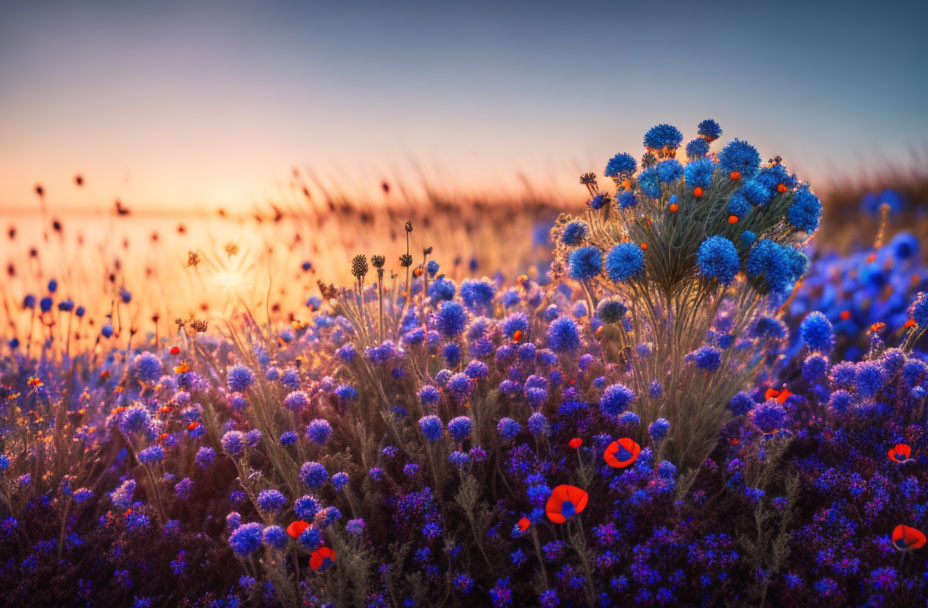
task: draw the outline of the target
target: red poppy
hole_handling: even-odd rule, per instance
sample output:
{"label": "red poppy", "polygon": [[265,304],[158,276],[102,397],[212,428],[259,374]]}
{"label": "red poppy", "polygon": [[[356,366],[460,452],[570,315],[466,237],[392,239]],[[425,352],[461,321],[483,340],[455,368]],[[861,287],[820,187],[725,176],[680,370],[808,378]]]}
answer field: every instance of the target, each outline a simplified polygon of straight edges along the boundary
{"label": "red poppy", "polygon": [[907,525],[897,525],[893,531],[892,536],[892,543],[895,548],[900,551],[908,551],[918,549],[925,545],[926,541],[926,536],[920,531]]}
{"label": "red poppy", "polygon": [[604,455],[604,460],[610,467],[617,468],[624,468],[634,463],[637,459],[640,453],[641,449],[639,444],[629,438],[625,437],[611,443],[606,449]]}
{"label": "red poppy", "polygon": [[170,350],[170,354],[172,355],[176,355],[180,353],[180,348],[177,346],[173,346]]}
{"label": "red poppy", "polygon": [[303,520],[296,520],[289,525],[286,530],[288,535],[293,538],[298,538],[310,525],[309,523]]}
{"label": "red poppy", "polygon": [[531,521],[526,517],[522,517],[518,522],[519,529],[523,532],[527,531],[531,524]]}
{"label": "red poppy", "polygon": [[321,572],[326,570],[333,565],[336,558],[336,554],[334,550],[323,545],[312,552],[309,563],[312,570],[317,572]]}
{"label": "red poppy", "polygon": [[548,518],[554,523],[560,524],[565,522],[583,511],[587,505],[589,497],[588,493],[582,489],[571,485],[560,485],[554,488],[546,504],[546,513]]}
{"label": "red poppy", "polygon": [[574,437],[568,443],[569,447],[575,450],[582,446],[582,439],[578,437]]}
{"label": "red poppy", "polygon": [[909,461],[911,458],[911,448],[907,444],[899,443],[894,446],[889,452],[889,458],[898,463],[903,463]]}
{"label": "red poppy", "polygon": [[772,388],[768,388],[765,394],[765,400],[769,400],[773,399],[777,401],[781,404],[785,402],[788,397],[792,395],[790,391],[784,388],[783,390],[779,390]]}

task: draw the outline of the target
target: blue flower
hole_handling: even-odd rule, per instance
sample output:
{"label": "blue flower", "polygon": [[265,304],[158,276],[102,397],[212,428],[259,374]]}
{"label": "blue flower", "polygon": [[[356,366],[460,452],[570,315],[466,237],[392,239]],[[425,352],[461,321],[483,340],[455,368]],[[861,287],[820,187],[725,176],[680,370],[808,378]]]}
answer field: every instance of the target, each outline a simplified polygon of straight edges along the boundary
{"label": "blue flower", "polygon": [[137,455],[139,462],[147,464],[152,463],[157,463],[162,461],[164,457],[164,451],[162,447],[156,444],[140,451]]}
{"label": "blue flower", "polygon": [[595,313],[595,317],[605,323],[616,323],[622,320],[627,312],[627,308],[621,301],[613,299],[601,300],[597,306]]}
{"label": "blue flower", "polygon": [[245,449],[245,439],[244,434],[239,431],[227,431],[222,437],[220,441],[224,451],[230,456],[235,457],[242,455]]}
{"label": "blue flower", "polygon": [[238,527],[229,537],[229,544],[235,553],[241,556],[246,557],[261,547],[263,532],[263,527],[260,523],[252,522]]}
{"label": "blue flower", "polygon": [[629,177],[637,170],[637,163],[634,157],[625,153],[619,153],[610,159],[607,164],[605,170],[606,177]]}
{"label": "blue flower", "polygon": [[692,188],[699,187],[705,189],[710,188],[716,167],[716,163],[712,160],[707,158],[702,158],[697,160],[693,160],[686,165],[685,172],[685,180],[688,186]]}
{"label": "blue flower", "polygon": [[709,151],[709,142],[705,139],[700,137],[692,140],[687,144],[685,149],[687,158],[695,160],[705,158]]}
{"label": "blue flower", "polygon": [[575,250],[571,252],[568,259],[568,263],[570,272],[570,277],[576,280],[583,280],[595,277],[602,271],[602,252],[596,246],[587,246]]}
{"label": "blue flower", "polygon": [[461,296],[467,306],[471,308],[480,307],[486,307],[490,305],[495,294],[495,289],[493,285],[486,280],[464,280],[461,285]]}
{"label": "blue flower", "polygon": [[822,212],[822,205],[819,199],[805,186],[797,191],[793,202],[787,210],[786,215],[787,221],[793,226],[799,230],[811,234],[819,228]]}
{"label": "blue flower", "polygon": [[474,382],[468,374],[464,373],[456,373],[448,381],[446,387],[448,391],[459,399],[464,400],[470,397],[474,388]]}
{"label": "blue flower", "polygon": [[663,184],[670,184],[682,178],[684,174],[684,170],[683,167],[679,161],[672,159],[671,159],[660,162],[656,167],[656,169],[659,181]]}
{"label": "blue flower", "polygon": [[600,400],[599,404],[602,411],[605,415],[612,417],[618,416],[625,411],[634,400],[635,396],[633,391],[624,385],[620,384],[615,384],[606,388]]}
{"label": "blue flower", "polygon": [[426,405],[436,403],[440,398],[441,394],[438,388],[430,385],[425,385],[419,390],[418,395],[421,402]]}
{"label": "blue flower", "polygon": [[572,221],[564,229],[561,236],[561,242],[567,245],[574,246],[580,244],[586,236],[587,232],[587,227],[585,223],[578,221]]}
{"label": "blue flower", "polygon": [[662,441],[667,435],[670,429],[670,422],[663,418],[658,418],[648,427],[648,431],[653,441],[658,442]]}
{"label": "blue flower", "polygon": [[642,275],[644,270],[644,253],[640,246],[630,243],[621,243],[612,248],[606,257],[605,264],[605,271],[610,280],[617,282],[623,282]]}
{"label": "blue flower", "polygon": [[286,505],[288,501],[284,495],[279,491],[275,489],[268,489],[260,492],[256,501],[259,508],[267,513],[275,514],[281,511]]}
{"label": "blue flower", "polygon": [[643,193],[652,198],[657,199],[661,197],[660,180],[656,168],[650,168],[641,172],[638,177],[638,184]]}
{"label": "blue flower", "polygon": [[808,314],[799,326],[799,335],[801,340],[810,350],[828,354],[834,349],[835,343],[835,337],[834,330],[831,323],[825,315],[817,310]]}
{"label": "blue flower", "polygon": [[556,353],[575,351],[579,349],[581,344],[578,328],[575,321],[569,317],[565,316],[561,316],[550,323],[547,332],[547,339],[549,347]]}
{"label": "blue flower", "polygon": [[306,429],[306,436],[313,442],[319,445],[324,445],[332,434],[333,430],[329,422],[324,419],[315,419],[310,422]]}
{"label": "blue flower", "polygon": [[418,423],[421,430],[424,436],[428,441],[433,442],[437,440],[442,436],[443,430],[443,425],[441,420],[438,416],[432,415],[421,417]]}
{"label": "blue flower", "polygon": [[532,434],[537,436],[546,435],[549,430],[548,422],[544,415],[539,412],[535,412],[528,418],[527,427]]}
{"label": "blue flower", "polygon": [[770,193],[768,189],[764,187],[761,183],[755,180],[748,180],[742,187],[739,192],[741,195],[753,205],[758,206],[763,206],[770,200]]}
{"label": "blue flower", "polygon": [[744,219],[752,209],[752,205],[750,203],[739,191],[733,194],[729,200],[728,210],[730,215],[733,215],[740,219]]}
{"label": "blue flower", "polygon": [[472,422],[470,418],[466,416],[459,416],[452,419],[448,424],[448,433],[457,441],[462,441],[471,435],[472,427]]}
{"label": "blue flower", "polygon": [[637,206],[637,199],[634,193],[627,190],[620,193],[618,197],[618,202],[621,209],[633,208],[633,207]]}
{"label": "blue flower", "polygon": [[667,124],[658,124],[647,131],[643,139],[644,146],[650,150],[659,151],[665,149],[675,150],[681,143],[683,139],[682,132],[674,126]]}
{"label": "blue flower", "polygon": [[598,194],[589,202],[590,207],[595,210],[600,209],[606,206],[609,201],[608,195]]}
{"label": "blue flower", "polygon": [[700,274],[707,279],[716,279],[724,285],[730,285],[740,269],[740,262],[737,249],[731,241],[721,236],[712,236],[703,241],[698,250],[697,261]]}
{"label": "blue flower", "polygon": [[285,548],[288,542],[288,536],[285,530],[281,526],[271,525],[264,528],[263,535],[263,540],[264,544],[272,548],[281,549]]}
{"label": "blue flower", "polygon": [[701,137],[711,141],[717,139],[721,136],[722,130],[719,124],[714,119],[705,119],[698,124],[698,133]]}
{"label": "blue flower", "polygon": [[752,397],[747,393],[743,391],[740,391],[731,399],[728,406],[729,408],[735,416],[741,416],[746,414],[752,410],[755,407],[756,403]]}
{"label": "blue flower", "polygon": [[708,346],[704,346],[686,355],[685,360],[694,362],[698,368],[711,372],[715,372],[720,366],[721,362],[721,353],[717,350]]}
{"label": "blue flower", "polygon": [[864,398],[869,398],[874,396],[881,390],[884,379],[882,370],[877,363],[870,361],[858,363],[855,370],[854,385],[859,395]]}
{"label": "blue flower", "polygon": [[442,303],[440,310],[437,316],[437,329],[444,335],[448,337],[454,337],[459,335],[464,331],[467,321],[467,314],[460,303],[452,301],[447,301]]}
{"label": "blue flower", "polygon": [[497,424],[497,430],[501,437],[505,439],[511,439],[518,435],[521,431],[521,427],[518,422],[508,417],[502,417]]}
{"label": "blue flower", "polygon": [[908,313],[910,317],[916,324],[918,328],[923,329],[928,327],[928,293],[923,292],[919,292],[909,308]]}
{"label": "blue flower", "polygon": [[736,139],[724,147],[719,154],[719,164],[726,172],[739,172],[743,179],[750,179],[756,174],[761,161],[760,153],[749,143]]}
{"label": "blue flower", "polygon": [[312,461],[304,463],[301,467],[299,474],[301,480],[304,485],[309,488],[317,488],[322,486],[328,479],[328,472],[322,464]]}
{"label": "blue flower", "polygon": [[305,392],[301,391],[292,391],[284,398],[283,403],[284,407],[293,412],[298,412],[307,407],[309,400]]}
{"label": "blue flower", "polygon": [[229,369],[227,376],[228,384],[230,392],[243,392],[255,382],[255,375],[253,371],[244,365],[237,365]]}
{"label": "blue flower", "polygon": [[147,433],[151,426],[151,417],[147,409],[140,402],[129,407],[123,411],[120,417],[119,422],[120,429],[127,434],[140,434]]}
{"label": "blue flower", "polygon": [[306,495],[298,499],[294,502],[294,512],[299,519],[307,521],[311,521],[319,511],[321,508],[317,500],[311,496]]}
{"label": "blue flower", "polygon": [[771,433],[783,427],[786,416],[785,410],[781,404],[775,400],[771,400],[754,408],[753,413],[753,420],[755,425],[762,431],[766,433]]}
{"label": "blue flower", "polygon": [[163,370],[162,361],[152,353],[146,352],[137,355],[133,361],[133,370],[137,378],[144,382],[151,383],[155,382],[161,377]]}

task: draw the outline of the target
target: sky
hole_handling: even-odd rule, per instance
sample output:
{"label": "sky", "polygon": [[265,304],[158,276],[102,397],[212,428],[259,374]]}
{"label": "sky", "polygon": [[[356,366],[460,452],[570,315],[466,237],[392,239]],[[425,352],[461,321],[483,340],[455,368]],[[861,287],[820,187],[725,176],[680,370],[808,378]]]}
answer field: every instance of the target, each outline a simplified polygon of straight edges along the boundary
{"label": "sky", "polygon": [[[765,157],[779,154],[803,179],[824,182],[912,159],[912,152],[928,149],[928,74],[922,28],[928,21],[927,2],[719,2],[485,2],[219,2],[166,0],[159,2],[0,3],[0,210],[36,209],[35,184],[42,183],[50,205],[78,208],[109,208],[117,198],[136,210],[248,209],[285,193],[294,166],[353,193],[369,194],[384,180],[419,175],[463,193],[513,189],[522,175],[536,188],[582,197],[576,174],[591,170],[601,174],[607,158],[622,150],[640,156],[642,135],[653,123],[668,122],[681,128],[688,140],[702,118],[714,117],[724,128],[721,144],[734,136],[753,142]],[[78,191],[71,180],[83,174],[87,186]]]}

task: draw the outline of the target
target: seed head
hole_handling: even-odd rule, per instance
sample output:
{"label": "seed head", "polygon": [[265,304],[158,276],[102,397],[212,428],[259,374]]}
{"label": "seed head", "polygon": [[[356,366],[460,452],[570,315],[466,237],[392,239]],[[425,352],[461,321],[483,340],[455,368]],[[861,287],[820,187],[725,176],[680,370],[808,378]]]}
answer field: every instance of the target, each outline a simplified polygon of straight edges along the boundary
{"label": "seed head", "polygon": [[408,234],[409,233],[413,231],[413,227],[411,221],[407,221],[405,224],[405,230]]}
{"label": "seed head", "polygon": [[371,263],[375,268],[380,269],[384,267],[385,261],[385,257],[381,255],[371,255]]}
{"label": "seed head", "polygon": [[407,268],[411,266],[413,262],[413,257],[409,254],[404,254],[400,256],[400,265],[405,268]]}
{"label": "seed head", "polygon": [[358,254],[352,259],[351,268],[352,275],[360,281],[367,273],[369,268],[367,258],[362,254]]}

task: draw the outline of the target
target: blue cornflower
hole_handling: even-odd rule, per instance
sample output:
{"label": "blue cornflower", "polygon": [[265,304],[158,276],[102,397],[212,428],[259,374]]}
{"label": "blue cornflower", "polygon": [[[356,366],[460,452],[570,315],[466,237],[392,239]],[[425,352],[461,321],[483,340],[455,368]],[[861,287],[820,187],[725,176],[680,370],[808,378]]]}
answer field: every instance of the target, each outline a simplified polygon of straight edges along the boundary
{"label": "blue cornflower", "polygon": [[709,142],[705,139],[700,137],[692,140],[685,147],[686,155],[689,159],[700,159],[705,158],[709,151]]}
{"label": "blue cornflower", "polygon": [[335,389],[335,393],[342,401],[355,401],[359,398],[359,394],[357,390],[353,387],[348,385],[340,385]]}
{"label": "blue cornflower", "polygon": [[564,229],[561,236],[561,242],[567,245],[574,246],[579,245],[587,235],[587,227],[585,223],[579,221],[575,221],[569,223]]}
{"label": "blue cornflower", "polygon": [[761,157],[757,150],[747,142],[735,139],[724,147],[724,148],[719,154],[719,164],[726,172],[739,172],[743,179],[750,179],[756,174],[761,161]]}
{"label": "blue cornflower", "polygon": [[743,391],[740,391],[731,399],[728,406],[729,408],[735,416],[741,416],[746,414],[752,410],[755,407],[756,403],[752,397],[747,393]]}
{"label": "blue cornflower", "polygon": [[284,495],[279,491],[275,489],[268,489],[260,492],[256,501],[259,508],[266,513],[275,514],[281,511],[286,505],[288,501]]}
{"label": "blue cornflower", "polygon": [[632,243],[621,243],[612,248],[606,257],[605,264],[605,271],[610,280],[617,282],[624,282],[632,278],[638,277],[642,275],[644,271],[644,253],[640,246]]}
{"label": "blue cornflower", "polygon": [[660,180],[656,168],[648,168],[640,173],[638,177],[638,184],[642,192],[651,198],[656,199],[660,198],[661,196]]}
{"label": "blue cornflower", "polygon": [[924,292],[919,292],[910,306],[908,312],[910,318],[914,321],[918,328],[923,329],[928,327],[928,293]]}
{"label": "blue cornflower", "polygon": [[319,528],[315,526],[309,526],[303,530],[303,531],[297,539],[300,544],[309,551],[314,551],[323,545],[323,537]]}
{"label": "blue cornflower", "polygon": [[680,162],[674,159],[671,159],[660,162],[656,167],[656,169],[659,181],[663,184],[670,184],[675,182],[682,178],[684,174],[684,169]]}
{"label": "blue cornflower", "polygon": [[101,335],[105,338],[111,338],[114,332],[113,327],[109,324],[104,324],[101,329]]}
{"label": "blue cornflower", "polygon": [[603,194],[599,194],[593,197],[589,203],[590,207],[595,210],[600,209],[606,206],[609,201],[608,195]]}
{"label": "blue cornflower", "polygon": [[683,135],[681,131],[672,125],[666,124],[658,124],[647,131],[643,139],[644,146],[650,150],[659,151],[666,149],[674,150],[679,147],[683,139]]}
{"label": "blue cornflower", "polygon": [[662,441],[667,435],[670,429],[670,422],[663,418],[658,418],[648,427],[648,431],[653,441],[658,442]]}
{"label": "blue cornflower", "polygon": [[722,130],[719,124],[713,119],[705,119],[698,124],[698,133],[701,137],[711,141],[719,138],[722,134]]}
{"label": "blue cornflower", "polygon": [[868,398],[875,396],[881,390],[884,379],[882,370],[876,362],[866,361],[857,364],[855,370],[854,386],[861,397]]}
{"label": "blue cornflower", "polygon": [[822,213],[822,205],[819,199],[809,190],[807,186],[803,186],[797,191],[793,202],[787,210],[786,214],[786,218],[789,223],[797,229],[810,234],[816,231],[819,227]]}
{"label": "blue cornflower", "polygon": [[480,307],[489,307],[495,295],[495,288],[487,279],[481,280],[466,280],[461,283],[461,296],[467,306],[471,308]]}
{"label": "blue cornflower", "polygon": [[688,187],[692,188],[699,187],[707,190],[711,185],[716,167],[716,163],[712,160],[707,158],[701,158],[687,163],[685,170],[685,180]]}
{"label": "blue cornflower", "polygon": [[419,400],[425,405],[436,403],[440,398],[441,394],[438,388],[430,385],[425,385],[419,390],[418,395]]}
{"label": "blue cornflower", "polygon": [[707,279],[716,279],[724,285],[731,284],[740,268],[740,262],[737,249],[731,241],[721,236],[713,236],[708,238],[701,244],[698,252],[697,261],[700,274]]}
{"label": "blue cornflower", "polygon": [[288,535],[283,527],[275,525],[271,525],[264,528],[263,535],[262,535],[264,544],[272,548],[281,549],[285,548],[288,542]]}
{"label": "blue cornflower", "polygon": [[448,460],[456,469],[462,470],[469,464],[470,460],[470,456],[465,452],[456,450],[449,454]]}
{"label": "blue cornflower", "polygon": [[448,433],[457,441],[462,441],[471,435],[472,427],[472,422],[470,418],[466,416],[460,416],[452,419],[448,424]]}
{"label": "blue cornflower", "polygon": [[460,362],[462,355],[461,347],[454,343],[448,343],[442,349],[442,356],[449,367],[456,367]]}
{"label": "blue cornflower", "polygon": [[[744,219],[752,209],[752,204],[739,192],[735,192],[729,200],[728,210],[730,215],[733,215],[740,219]],[[749,245],[755,240],[752,237],[749,242],[745,243],[745,247]],[[742,242],[744,242],[744,235],[744,234],[748,232],[742,233]]]}
{"label": "blue cornflower", "polygon": [[255,375],[253,371],[244,365],[236,365],[228,370],[227,379],[230,392],[243,392],[255,382]]}
{"label": "blue cornflower", "polygon": [[721,363],[721,353],[716,349],[709,346],[704,346],[686,355],[685,360],[692,361],[701,369],[712,372],[718,369]]}
{"label": "blue cornflower", "polygon": [[917,237],[910,233],[906,232],[900,232],[893,237],[889,244],[889,247],[893,253],[893,255],[897,260],[904,261],[912,259],[916,259],[920,249],[920,245]]}
{"label": "blue cornflower", "polygon": [[808,314],[800,325],[799,330],[800,339],[810,350],[828,354],[834,349],[835,343],[835,334],[831,323],[825,315],[817,310]]}
{"label": "blue cornflower", "polygon": [[575,250],[571,252],[568,258],[568,264],[570,272],[570,277],[576,280],[583,280],[595,277],[602,271],[602,253],[600,249],[594,246],[587,246]]}
{"label": "blue cornflower", "polygon": [[119,419],[119,425],[121,430],[127,434],[142,434],[148,432],[151,426],[151,417],[146,407],[138,403],[128,407],[122,413]]}
{"label": "blue cornflower", "polygon": [[310,422],[306,429],[306,435],[310,440],[319,445],[324,445],[334,432],[329,422],[324,419],[315,419]]}
{"label": "blue cornflower", "polygon": [[315,517],[316,513],[320,511],[321,507],[317,500],[311,496],[305,495],[298,499],[294,503],[294,513],[300,520],[310,521]]}
{"label": "blue cornflower", "polygon": [[527,329],[527,318],[525,314],[521,313],[515,313],[506,318],[506,319],[503,323],[502,328],[504,335],[508,338],[512,338],[516,331],[521,331],[524,333]]}
{"label": "blue cornflower", "polygon": [[521,431],[521,427],[518,422],[508,417],[502,417],[497,424],[497,430],[501,437],[505,439],[511,439],[518,435]]}
{"label": "blue cornflower", "polygon": [[214,461],[216,453],[212,447],[204,446],[200,447],[195,457],[195,462],[202,468],[208,468]]}
{"label": "blue cornflower", "polygon": [[761,183],[755,180],[748,180],[742,187],[739,192],[741,195],[753,205],[758,206],[763,206],[770,200],[770,193],[768,189],[764,187]]}
{"label": "blue cornflower", "polygon": [[428,441],[433,442],[437,440],[442,436],[443,430],[443,425],[441,420],[438,416],[432,415],[421,417],[418,423],[423,434]]}
{"label": "blue cornflower", "polygon": [[622,320],[628,309],[621,301],[613,299],[601,300],[596,309],[595,316],[604,323],[616,323]]}
{"label": "blue cornflower", "polygon": [[635,195],[632,191],[627,190],[622,192],[618,195],[618,202],[621,209],[625,209],[632,208],[637,206],[637,199]]}
{"label": "blue cornflower", "polygon": [[161,445],[156,444],[139,451],[137,457],[140,462],[145,464],[162,462],[164,455],[164,451]]}
{"label": "blue cornflower", "polygon": [[753,419],[754,423],[759,429],[765,433],[771,433],[783,427],[786,415],[783,405],[774,400],[770,400],[754,408],[753,413]]}
{"label": "blue cornflower", "polygon": [[305,392],[301,391],[292,391],[284,398],[283,403],[284,407],[293,412],[299,412],[308,406],[309,400]]}
{"label": "blue cornflower", "polygon": [[163,368],[161,360],[155,355],[146,351],[136,356],[133,361],[133,371],[136,377],[141,381],[149,383],[156,382],[161,376],[163,372]]}
{"label": "blue cornflower", "polygon": [[605,176],[610,177],[621,177],[626,178],[631,176],[637,170],[637,162],[635,158],[628,154],[624,153],[619,153],[610,159],[607,164],[605,170]]}
{"label": "blue cornflower", "polygon": [[579,332],[576,322],[568,316],[561,316],[550,323],[547,332],[547,342],[552,351],[559,353],[579,350],[581,344]]}
{"label": "blue cornflower", "polygon": [[548,422],[545,416],[539,412],[535,412],[528,418],[527,427],[532,434],[537,436],[546,435],[549,429]]}
{"label": "blue cornflower", "polygon": [[802,365],[802,374],[805,380],[810,383],[814,382],[818,379],[823,377],[827,374],[829,363],[828,359],[824,356],[819,354],[812,354],[805,358]]}
{"label": "blue cornflower", "polygon": [[602,411],[605,415],[613,417],[618,416],[627,409],[634,400],[635,396],[633,391],[624,385],[620,384],[615,384],[606,388],[600,400],[599,404]]}
{"label": "blue cornflower", "polygon": [[455,294],[456,288],[455,284],[452,280],[446,279],[444,275],[439,277],[429,286],[428,295],[434,302],[452,300]]}
{"label": "blue cornflower", "polygon": [[232,533],[229,538],[229,544],[235,553],[241,556],[246,557],[260,548],[262,542],[263,528],[260,523],[252,522],[237,527]]}
{"label": "blue cornflower", "polygon": [[313,488],[317,488],[323,485],[328,479],[328,472],[322,464],[312,461],[304,463],[301,467],[299,475],[302,482],[306,487]]}
{"label": "blue cornflower", "polygon": [[465,329],[467,321],[467,315],[463,307],[460,303],[452,301],[447,301],[442,304],[437,317],[437,327],[442,334],[448,337],[454,337],[460,335]]}
{"label": "blue cornflower", "polygon": [[464,400],[468,398],[472,394],[475,383],[466,373],[456,373],[448,381],[446,387],[448,391],[459,399]]}
{"label": "blue cornflower", "polygon": [[242,455],[245,450],[245,437],[243,433],[239,431],[227,431],[222,437],[220,441],[223,449],[229,456],[236,457]]}

